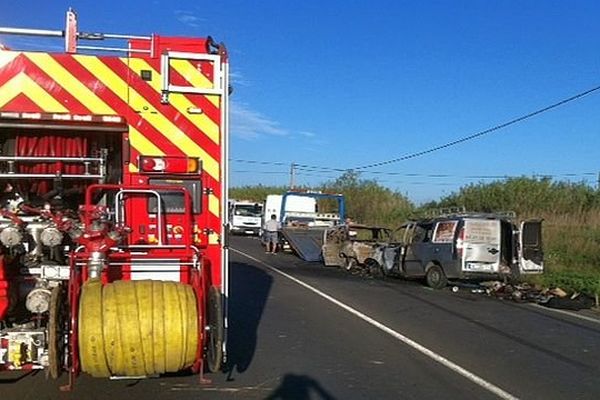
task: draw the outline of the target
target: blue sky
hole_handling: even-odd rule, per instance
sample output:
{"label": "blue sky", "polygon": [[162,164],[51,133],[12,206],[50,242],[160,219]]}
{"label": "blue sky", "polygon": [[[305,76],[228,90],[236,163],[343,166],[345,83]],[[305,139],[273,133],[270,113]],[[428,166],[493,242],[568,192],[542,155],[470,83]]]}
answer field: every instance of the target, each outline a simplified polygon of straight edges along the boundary
{"label": "blue sky", "polygon": [[[298,169],[297,182],[311,186],[340,175],[326,168],[345,169],[393,159],[449,142],[512,119],[600,84],[600,1],[389,1],[385,0],[355,1],[186,1],[34,1],[13,2],[0,13],[0,25],[62,30],[65,10],[71,5],[78,11],[80,30],[119,33],[211,36],[226,43],[230,53],[234,90],[232,99],[231,159],[272,163],[262,164],[231,161],[232,184],[288,184],[291,162],[320,167],[310,171]],[[406,161],[364,170],[361,175],[407,195],[416,202],[431,200],[450,193],[467,183],[481,180],[472,176],[513,176],[543,174],[596,185],[599,167],[600,92],[510,127],[456,146]],[[1,40],[16,48],[38,46],[39,41],[4,36]],[[49,41],[48,46],[61,46],[60,42]]]}

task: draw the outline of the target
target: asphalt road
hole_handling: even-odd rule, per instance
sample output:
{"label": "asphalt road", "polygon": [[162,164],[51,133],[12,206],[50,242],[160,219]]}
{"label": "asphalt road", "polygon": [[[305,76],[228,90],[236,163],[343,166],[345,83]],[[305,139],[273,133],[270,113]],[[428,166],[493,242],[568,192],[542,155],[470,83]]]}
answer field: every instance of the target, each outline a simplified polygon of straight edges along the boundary
{"label": "asphalt road", "polygon": [[271,399],[276,400],[339,399],[492,399],[497,398],[546,399],[600,399],[600,323],[526,305],[499,301],[468,292],[432,291],[417,282],[375,279],[351,275],[341,270],[303,262],[291,254],[266,255],[255,238],[237,238],[232,239],[231,269],[229,361],[226,372],[210,375],[212,384],[200,384],[197,376],[174,376],[138,381],[110,381],[82,376],[76,382],[74,392],[61,393],[57,385],[67,382],[64,376],[57,382],[45,379],[43,373],[27,375],[17,374],[0,375],[0,399]]}

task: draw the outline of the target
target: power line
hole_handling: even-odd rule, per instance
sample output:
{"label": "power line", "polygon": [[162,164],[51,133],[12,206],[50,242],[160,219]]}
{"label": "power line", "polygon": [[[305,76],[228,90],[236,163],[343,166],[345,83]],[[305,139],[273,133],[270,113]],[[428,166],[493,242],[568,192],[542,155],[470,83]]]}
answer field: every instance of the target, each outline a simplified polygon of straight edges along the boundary
{"label": "power line", "polygon": [[[595,172],[583,172],[571,173],[549,174],[538,173],[529,175],[510,175],[506,174],[486,175],[465,175],[443,174],[432,174],[410,173],[391,172],[381,171],[359,171],[360,174],[368,174],[386,176],[420,177],[427,178],[455,178],[478,179],[501,179],[516,178],[524,176],[542,178],[546,177],[550,178],[561,177],[595,176],[598,174]],[[317,168],[298,168],[299,171],[316,172],[326,171],[328,170]]]}
{"label": "power line", "polygon": [[440,145],[428,149],[413,153],[397,158],[390,160],[355,167],[351,169],[358,170],[380,166],[387,165],[398,162],[403,161],[421,156],[450,147],[463,143],[510,126],[563,105],[581,98],[594,92],[600,90],[600,85],[593,88],[585,91],[584,91],[555,103],[506,122],[468,136]]}
{"label": "power line", "polygon": [[279,171],[268,171],[248,170],[234,170],[230,172],[237,173],[245,173],[264,174],[280,174],[287,175],[288,173],[289,172]]}
{"label": "power line", "polygon": [[[296,163],[295,167],[304,168],[318,169],[322,171],[347,172],[353,170],[361,170],[395,163],[418,157],[460,144],[500,130],[556,108],[563,105],[579,99],[600,90],[600,86],[597,86],[542,108],[506,122],[462,138],[424,150],[408,154],[404,156],[385,161],[373,163],[352,168],[337,168]],[[230,161],[254,164],[286,166],[291,163],[268,161],[263,161],[236,159],[230,159]]]}
{"label": "power line", "polygon": [[288,163],[283,162],[267,161],[250,160],[238,159],[229,159],[229,161],[243,163],[251,164],[270,165],[287,166],[290,164]]}

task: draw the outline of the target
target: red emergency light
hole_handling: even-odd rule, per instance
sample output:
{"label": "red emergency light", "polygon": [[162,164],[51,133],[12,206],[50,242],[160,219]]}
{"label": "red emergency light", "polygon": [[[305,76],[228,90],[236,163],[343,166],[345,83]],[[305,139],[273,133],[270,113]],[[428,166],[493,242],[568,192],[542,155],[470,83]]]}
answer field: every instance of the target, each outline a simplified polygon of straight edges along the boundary
{"label": "red emergency light", "polygon": [[180,174],[189,174],[198,173],[200,163],[198,158],[183,157],[163,156],[158,157],[140,156],[140,171],[146,173],[158,173],[163,174],[167,173]]}

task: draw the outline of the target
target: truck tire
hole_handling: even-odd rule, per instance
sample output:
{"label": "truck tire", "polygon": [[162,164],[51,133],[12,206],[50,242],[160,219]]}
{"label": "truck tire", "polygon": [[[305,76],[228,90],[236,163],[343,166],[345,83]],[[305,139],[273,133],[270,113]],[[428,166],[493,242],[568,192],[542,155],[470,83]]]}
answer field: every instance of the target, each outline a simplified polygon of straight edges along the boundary
{"label": "truck tire", "polygon": [[206,358],[208,370],[213,373],[221,370],[223,358],[223,343],[224,337],[223,314],[222,296],[218,288],[214,286],[211,286],[208,294],[207,317],[207,324],[208,326],[206,347]]}
{"label": "truck tire", "polygon": [[434,289],[440,289],[444,288],[447,284],[447,279],[443,270],[440,266],[436,264],[432,264],[427,270],[425,278],[426,282],[428,286]]}

